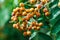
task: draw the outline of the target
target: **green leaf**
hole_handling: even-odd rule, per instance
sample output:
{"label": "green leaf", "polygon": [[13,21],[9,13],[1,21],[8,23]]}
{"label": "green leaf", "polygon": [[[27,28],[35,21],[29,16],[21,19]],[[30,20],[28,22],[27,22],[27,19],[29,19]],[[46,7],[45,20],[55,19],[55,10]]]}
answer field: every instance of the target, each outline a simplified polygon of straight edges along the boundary
{"label": "green leaf", "polygon": [[60,32],[58,32],[56,38],[56,40],[60,40]]}
{"label": "green leaf", "polygon": [[51,20],[50,18],[50,23],[53,27],[54,26],[56,22],[60,19],[60,11],[56,11],[52,18]]}
{"label": "green leaf", "polygon": [[51,7],[59,2],[59,0],[51,0],[49,5],[50,9]]}
{"label": "green leaf", "polygon": [[54,26],[54,28],[53,26],[51,32],[53,35],[58,33],[60,30],[60,20],[58,20]]}
{"label": "green leaf", "polygon": [[49,36],[43,33],[38,32],[35,37],[32,38],[32,40],[51,40],[53,39]]}

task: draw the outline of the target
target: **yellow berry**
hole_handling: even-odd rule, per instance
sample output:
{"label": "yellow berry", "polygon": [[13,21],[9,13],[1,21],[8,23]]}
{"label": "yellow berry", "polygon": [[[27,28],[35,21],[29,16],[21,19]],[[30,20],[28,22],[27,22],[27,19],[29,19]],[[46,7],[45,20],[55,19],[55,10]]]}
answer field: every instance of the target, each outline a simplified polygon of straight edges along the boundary
{"label": "yellow berry", "polygon": [[58,2],[58,7],[60,7],[60,2]]}

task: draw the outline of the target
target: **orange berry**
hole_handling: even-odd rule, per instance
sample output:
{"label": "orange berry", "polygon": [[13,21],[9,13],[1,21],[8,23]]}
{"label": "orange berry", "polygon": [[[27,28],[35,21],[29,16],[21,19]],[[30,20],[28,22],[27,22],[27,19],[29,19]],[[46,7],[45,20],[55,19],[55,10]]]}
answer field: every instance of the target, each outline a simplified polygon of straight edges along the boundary
{"label": "orange berry", "polygon": [[26,15],[28,16],[26,17],[31,18],[32,15],[30,13]]}
{"label": "orange berry", "polygon": [[42,4],[39,4],[37,7],[37,9],[40,9],[42,6]]}
{"label": "orange berry", "polygon": [[42,4],[44,5],[47,1],[48,0],[41,0]]}
{"label": "orange berry", "polygon": [[26,20],[28,21],[30,19],[29,16],[26,16]]}
{"label": "orange berry", "polygon": [[16,24],[13,24],[13,27],[16,28]]}
{"label": "orange berry", "polygon": [[23,35],[26,36],[27,36],[27,32],[24,32]]}
{"label": "orange berry", "polygon": [[36,22],[32,22],[31,26],[32,24],[32,26],[36,25]]}
{"label": "orange berry", "polygon": [[37,27],[35,26],[33,26],[32,29],[36,30]]}
{"label": "orange berry", "polygon": [[29,30],[31,30],[33,28],[29,26],[28,29]]}
{"label": "orange berry", "polygon": [[22,27],[20,27],[20,31],[23,31],[25,29]]}
{"label": "orange berry", "polygon": [[39,17],[40,17],[41,14],[38,12],[36,12],[36,16]]}
{"label": "orange berry", "polygon": [[18,11],[15,15],[17,18],[19,16],[19,12]]}
{"label": "orange berry", "polygon": [[45,8],[44,7],[43,12],[48,12],[48,10],[49,9]]}
{"label": "orange berry", "polygon": [[23,24],[25,27],[27,25],[27,21],[24,21]]}
{"label": "orange berry", "polygon": [[23,12],[22,15],[25,16],[28,14],[25,12]]}
{"label": "orange berry", "polygon": [[49,16],[50,14],[51,13],[47,12],[46,11],[45,16]]}
{"label": "orange berry", "polygon": [[36,30],[40,30],[40,27],[37,27]]}
{"label": "orange berry", "polygon": [[31,31],[27,31],[27,34],[28,36],[31,35]]}
{"label": "orange berry", "polygon": [[39,26],[43,26],[43,23],[41,22],[40,21]]}
{"label": "orange berry", "polygon": [[35,3],[35,0],[30,0],[30,3],[33,4]]}
{"label": "orange berry", "polygon": [[20,26],[20,23],[18,21],[17,26]]}
{"label": "orange berry", "polygon": [[22,7],[24,7],[24,3],[22,3],[18,4]]}
{"label": "orange berry", "polygon": [[17,24],[13,24],[13,27],[18,29],[18,25]]}
{"label": "orange berry", "polygon": [[12,15],[11,20],[16,21],[17,21],[17,17],[13,16]]}
{"label": "orange berry", "polygon": [[24,6],[23,8],[22,6],[20,9],[20,12],[25,10]]}
{"label": "orange berry", "polygon": [[13,20],[13,21],[17,21],[18,20],[16,16]]}
{"label": "orange berry", "polygon": [[37,24],[36,22],[36,26],[39,26],[38,22]]}

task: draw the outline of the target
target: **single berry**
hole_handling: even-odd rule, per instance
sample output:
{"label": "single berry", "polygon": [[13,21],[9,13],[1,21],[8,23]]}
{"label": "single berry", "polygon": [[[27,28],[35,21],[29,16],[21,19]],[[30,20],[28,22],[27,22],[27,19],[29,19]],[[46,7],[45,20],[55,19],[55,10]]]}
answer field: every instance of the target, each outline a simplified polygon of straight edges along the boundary
{"label": "single berry", "polygon": [[31,31],[27,31],[27,35],[30,36],[31,35]]}
{"label": "single berry", "polygon": [[45,8],[44,7],[43,12],[48,12],[48,10],[49,9]]}
{"label": "single berry", "polygon": [[20,3],[19,6],[24,7],[24,3]]}
{"label": "single berry", "polygon": [[36,16],[39,17],[40,17],[41,14],[38,12],[36,12]]}
{"label": "single berry", "polygon": [[47,12],[46,11],[45,16],[49,16],[50,14],[51,13]]}
{"label": "single berry", "polygon": [[39,26],[43,26],[43,23],[41,22],[40,21]]}
{"label": "single berry", "polygon": [[23,35],[26,36],[27,36],[27,32],[24,32]]}

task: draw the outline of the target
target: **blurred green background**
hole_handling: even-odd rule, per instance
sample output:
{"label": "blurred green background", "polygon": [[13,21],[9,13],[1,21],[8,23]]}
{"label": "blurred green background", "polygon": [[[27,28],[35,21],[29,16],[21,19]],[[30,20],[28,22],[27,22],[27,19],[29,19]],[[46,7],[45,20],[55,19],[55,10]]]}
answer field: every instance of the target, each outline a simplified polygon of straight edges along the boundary
{"label": "blurred green background", "polygon": [[22,1],[20,0],[0,0],[0,40],[21,40],[21,34],[19,31],[18,32],[16,28],[15,30],[12,26],[12,23],[9,23],[12,11],[17,5],[18,7],[18,4]]}

